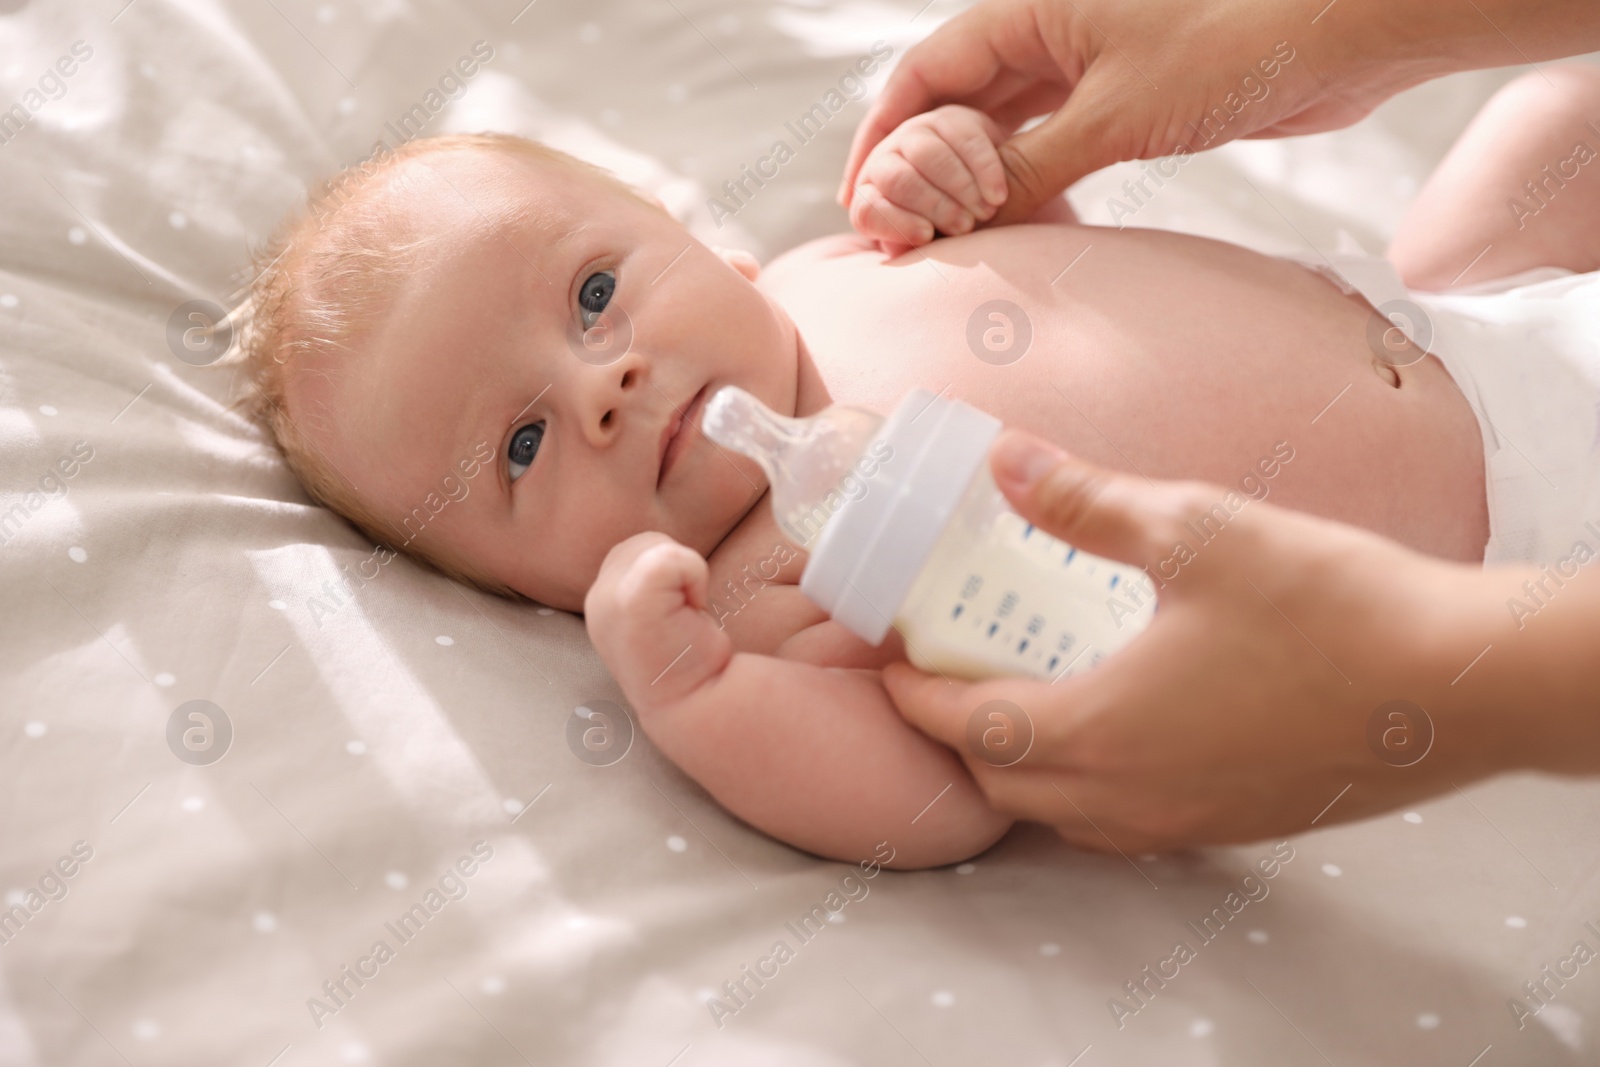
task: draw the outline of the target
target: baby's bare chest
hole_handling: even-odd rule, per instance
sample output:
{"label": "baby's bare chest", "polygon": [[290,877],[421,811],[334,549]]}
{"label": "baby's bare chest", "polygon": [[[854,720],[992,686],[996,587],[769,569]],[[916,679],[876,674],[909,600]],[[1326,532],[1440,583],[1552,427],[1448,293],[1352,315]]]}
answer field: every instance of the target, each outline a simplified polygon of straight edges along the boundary
{"label": "baby's bare chest", "polygon": [[793,318],[831,400],[888,413],[914,388],[961,399],[1099,465],[1155,478],[1196,479],[1237,487],[1269,456],[1294,453],[1294,463],[1270,486],[1273,502],[1368,527],[1417,548],[1453,558],[1470,558],[1476,535],[1453,532],[1482,509],[1482,444],[1474,416],[1440,364],[1429,358],[1405,368],[1403,389],[1372,349],[1373,308],[1298,265],[1222,243],[1163,232],[1029,224],[942,240],[892,263],[865,252],[826,258],[801,253],[775,267],[765,289]]}
{"label": "baby's bare chest", "polygon": [[953,396],[1103,464],[1175,476],[1232,477],[1243,455],[1271,445],[1307,405],[1309,419],[1360,370],[1373,377],[1365,341],[1366,311],[1299,267],[1233,247],[1172,234],[1061,226],[1020,226],[937,242],[927,258],[905,257],[891,267],[869,254],[806,262],[781,273],[771,292],[794,319],[833,400],[887,413],[914,387]]}

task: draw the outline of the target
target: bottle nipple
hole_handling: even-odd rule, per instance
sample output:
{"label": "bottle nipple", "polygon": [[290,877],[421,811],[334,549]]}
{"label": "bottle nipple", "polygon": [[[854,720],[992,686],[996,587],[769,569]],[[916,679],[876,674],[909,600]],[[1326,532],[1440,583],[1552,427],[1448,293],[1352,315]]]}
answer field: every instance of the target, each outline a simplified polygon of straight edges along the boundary
{"label": "bottle nipple", "polygon": [[735,386],[724,386],[708,401],[700,425],[706,436],[719,445],[749,457],[761,466],[771,487],[773,514],[786,534],[797,546],[804,547],[813,541],[834,509],[826,506],[827,499],[841,483],[883,422],[880,416],[864,410],[835,404],[811,417],[796,418],[777,414],[748,392]]}
{"label": "bottle nipple", "polygon": [[702,431],[714,442],[756,460],[773,486],[789,477],[789,455],[805,437],[805,420],[782,416],[768,408],[750,393],[735,386],[725,386],[716,393],[707,404],[701,420]]}

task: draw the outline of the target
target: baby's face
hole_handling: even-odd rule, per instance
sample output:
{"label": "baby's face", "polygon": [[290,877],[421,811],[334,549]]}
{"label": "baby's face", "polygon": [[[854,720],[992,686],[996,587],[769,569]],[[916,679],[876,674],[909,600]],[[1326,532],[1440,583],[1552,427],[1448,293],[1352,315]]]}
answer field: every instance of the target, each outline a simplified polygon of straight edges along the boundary
{"label": "baby's face", "polygon": [[[637,532],[660,531],[708,555],[765,490],[764,477],[749,460],[720,451],[697,428],[704,402],[722,385],[737,384],[783,414],[795,411],[798,339],[792,322],[753,285],[754,261],[731,263],[693,239],[667,215],[574,169],[487,151],[438,153],[409,163],[382,189],[421,230],[441,236],[422,256],[423,267],[402,280],[379,324],[347,353],[297,372],[288,392],[289,412],[381,518],[413,537],[545,604],[578,611],[608,549]],[[695,408],[676,435],[672,427],[692,401]]]}

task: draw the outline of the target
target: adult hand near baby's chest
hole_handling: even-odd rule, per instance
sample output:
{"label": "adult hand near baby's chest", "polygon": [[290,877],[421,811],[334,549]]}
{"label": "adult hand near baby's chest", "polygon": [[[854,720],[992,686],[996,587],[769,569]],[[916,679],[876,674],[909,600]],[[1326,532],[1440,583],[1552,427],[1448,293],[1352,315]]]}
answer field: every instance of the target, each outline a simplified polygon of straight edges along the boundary
{"label": "adult hand near baby's chest", "polygon": [[1040,114],[1050,118],[998,145],[1009,191],[992,224],[1014,223],[1088,173],[1119,161],[1195,152],[1241,137],[1300,134],[1339,128],[1360,118],[1398,89],[1452,69],[1450,54],[1472,36],[1484,36],[1483,11],[1417,0],[1346,4],[1327,18],[1292,4],[1263,4],[1248,0],[1141,0],[984,0],[951,19],[904,55],[857,131],[837,197],[842,207],[852,208],[859,177],[877,145],[914,116],[941,105],[965,105],[982,110],[1007,132]]}

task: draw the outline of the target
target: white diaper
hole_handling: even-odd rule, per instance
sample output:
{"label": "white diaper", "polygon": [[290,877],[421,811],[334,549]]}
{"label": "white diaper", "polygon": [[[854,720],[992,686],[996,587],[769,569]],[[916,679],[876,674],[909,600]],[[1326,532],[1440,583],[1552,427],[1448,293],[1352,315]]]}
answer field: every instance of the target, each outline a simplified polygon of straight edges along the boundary
{"label": "white diaper", "polygon": [[1551,563],[1572,558],[1577,544],[1583,542],[1582,558],[1600,553],[1600,273],[1577,274],[1551,267],[1444,295],[1407,290],[1388,261],[1358,249],[1323,256],[1289,257],[1331,278],[1347,292],[1357,292],[1445,366],[1477,416],[1484,442],[1489,531],[1484,563]]}

